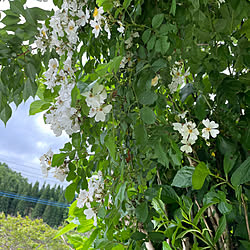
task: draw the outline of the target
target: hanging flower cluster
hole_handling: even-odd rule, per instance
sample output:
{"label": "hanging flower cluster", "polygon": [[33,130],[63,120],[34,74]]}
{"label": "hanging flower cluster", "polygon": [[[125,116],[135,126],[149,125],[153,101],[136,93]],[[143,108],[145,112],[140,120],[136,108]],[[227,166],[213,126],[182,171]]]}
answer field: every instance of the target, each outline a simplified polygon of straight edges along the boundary
{"label": "hanging flower cluster", "polygon": [[88,191],[86,190],[80,190],[80,193],[77,199],[77,207],[82,208],[86,206],[87,207],[84,211],[85,216],[86,214],[86,219],[90,219],[93,218],[94,220],[94,225],[97,226],[97,212],[95,208],[92,208],[91,203],[95,201],[95,202],[99,203],[102,201],[103,195],[104,183],[102,179],[102,172],[98,170],[98,176],[92,176],[88,183]]}
{"label": "hanging flower cluster", "polygon": [[170,90],[171,95],[172,94],[177,91],[178,87],[181,86],[186,83],[186,78],[190,75],[189,68],[183,73],[183,66],[182,62],[175,62],[174,66],[173,66],[171,71],[172,81],[168,86]]}
{"label": "hanging flower cluster", "polygon": [[47,176],[48,178],[48,174],[50,170],[55,175],[53,175],[54,177],[62,182],[64,181],[69,171],[68,165],[66,161],[60,166],[58,168],[57,166],[52,168],[51,166],[53,155],[53,151],[52,153],[51,148],[48,152],[40,157],[40,161],[42,173],[46,179]]}
{"label": "hanging flower cluster", "polygon": [[97,85],[97,84],[93,87],[92,91],[90,91],[83,93],[83,97],[84,95],[86,98],[86,102],[88,106],[90,109],[88,117],[95,117],[95,121],[97,122],[102,121],[104,122],[107,114],[111,111],[112,107],[112,105],[105,105],[105,104],[104,100],[107,98],[107,94],[105,89],[103,85]]}
{"label": "hanging flower cluster", "polygon": [[[182,140],[181,141],[183,145],[181,146],[180,150],[183,152],[188,153],[192,153],[192,148],[191,146],[195,143],[198,138],[198,136],[200,133],[196,127],[196,123],[189,121],[185,121],[187,122],[183,124],[181,123],[173,123],[173,129],[178,131],[182,136]],[[202,134],[201,136],[206,140],[210,139],[210,135],[214,138],[219,134],[219,130],[217,129],[219,125],[213,121],[210,122],[209,119],[207,119],[202,121],[203,125],[206,127],[202,129]]]}
{"label": "hanging flower cluster", "polygon": [[69,135],[71,135],[76,132],[80,130],[79,120],[81,116],[80,111],[75,108],[71,107],[71,92],[74,87],[74,84],[69,84],[67,85],[62,85],[60,91],[59,90],[59,95],[56,99],[56,103],[44,114],[46,123],[51,124],[51,128],[56,136],[60,136],[61,135],[63,130]]}

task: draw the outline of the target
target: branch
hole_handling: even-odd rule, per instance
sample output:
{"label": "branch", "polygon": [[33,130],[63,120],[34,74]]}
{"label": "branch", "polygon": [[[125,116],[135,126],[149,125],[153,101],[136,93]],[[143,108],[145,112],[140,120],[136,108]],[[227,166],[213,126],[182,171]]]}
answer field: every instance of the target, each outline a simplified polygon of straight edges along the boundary
{"label": "branch", "polygon": [[66,241],[63,236],[62,234],[61,237],[66,245],[72,250],[74,250]]}
{"label": "branch", "polygon": [[248,238],[250,242],[250,231],[248,217],[246,204],[242,193],[241,195],[242,203],[244,210],[245,218],[246,222],[246,226],[248,234]]}

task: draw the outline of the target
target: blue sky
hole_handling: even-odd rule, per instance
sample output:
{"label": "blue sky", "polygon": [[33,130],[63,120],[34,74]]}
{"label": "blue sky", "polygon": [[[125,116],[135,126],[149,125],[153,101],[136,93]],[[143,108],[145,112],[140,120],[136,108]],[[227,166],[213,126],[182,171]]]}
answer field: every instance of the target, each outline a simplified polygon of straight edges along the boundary
{"label": "blue sky", "polygon": [[[5,162],[8,166],[17,171],[19,171],[32,182],[37,180],[42,182],[46,179],[42,177],[39,158],[51,148],[53,152],[58,152],[68,140],[68,136],[64,134],[57,138],[50,129],[49,125],[44,124],[43,118],[43,114],[37,114],[33,116],[29,116],[29,109],[30,103],[33,101],[31,97],[26,103],[22,103],[17,109],[14,104],[12,107],[13,113],[11,118],[5,127],[2,121],[0,123],[0,162]],[[56,178],[50,177],[45,181],[52,184],[56,182]]]}

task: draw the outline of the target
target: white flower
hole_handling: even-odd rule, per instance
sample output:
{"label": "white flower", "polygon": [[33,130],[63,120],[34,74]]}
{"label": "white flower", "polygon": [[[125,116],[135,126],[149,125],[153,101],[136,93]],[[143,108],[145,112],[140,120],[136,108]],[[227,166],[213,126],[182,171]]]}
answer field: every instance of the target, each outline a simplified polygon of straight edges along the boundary
{"label": "white flower", "polygon": [[112,107],[112,105],[108,105],[104,107],[94,108],[92,108],[90,109],[88,117],[94,117],[95,115],[95,121],[97,122],[101,121],[104,122],[106,117],[106,113],[107,114],[111,111]]}
{"label": "white flower", "polygon": [[135,38],[140,37],[138,32],[133,33],[130,35],[133,35],[131,36]]}
{"label": "white flower", "polygon": [[192,140],[191,140],[184,139],[180,141],[185,145],[181,146],[180,150],[183,152],[187,153],[191,153],[192,152],[192,148],[191,145],[192,145],[196,142]]}
{"label": "white flower", "polygon": [[186,115],[188,112],[189,111],[186,111],[182,113],[177,115],[179,116],[178,117],[182,118],[183,119],[184,119]]}
{"label": "white flower", "polygon": [[108,25],[106,21],[105,22],[104,30],[108,33],[108,39],[112,38],[111,37],[111,33]]}
{"label": "white flower", "polygon": [[127,49],[131,48],[133,44],[132,41],[133,41],[133,37],[132,36],[130,37],[126,40],[125,39],[126,49]]}
{"label": "white flower", "polygon": [[54,177],[62,182],[64,181],[66,177],[68,172],[67,173],[66,169],[62,169],[61,167],[55,167],[54,170]]}
{"label": "white flower", "polygon": [[177,132],[182,133],[183,125],[184,124],[178,123],[173,123],[173,129],[179,131]]}
{"label": "white flower", "polygon": [[182,63],[176,62],[171,71],[172,79],[171,85],[170,83],[168,86],[170,90],[170,94],[171,93],[177,92],[176,91],[180,85],[183,85],[186,81],[185,79],[189,74],[190,76],[189,67],[183,75],[182,70]]}
{"label": "white flower", "polygon": [[119,32],[123,34],[125,29],[123,25],[120,21],[117,21],[120,27],[116,29],[119,31]]}
{"label": "white flower", "polygon": [[54,70],[52,71],[57,71],[59,64],[57,59],[55,57],[54,59],[50,59],[49,62],[49,69]]}
{"label": "white flower", "polygon": [[88,192],[85,190],[80,190],[80,193],[77,199],[77,207],[82,208],[83,208],[88,199]]}
{"label": "white flower", "polygon": [[77,25],[81,26],[85,26],[88,21],[90,17],[90,14],[88,9],[86,9],[86,13],[85,14],[82,10],[78,10],[77,14],[76,14],[78,18],[79,16],[79,20],[76,21]]}
{"label": "white flower", "polygon": [[86,100],[86,102],[89,107],[96,108],[100,107],[103,103],[104,105],[104,101],[107,97],[107,94],[105,89],[103,85],[100,85],[96,84],[93,88],[92,92],[90,91],[83,93],[82,95],[87,97]]}
{"label": "white flower", "polygon": [[183,137],[183,139],[185,139],[191,141],[196,141],[198,138],[199,132],[197,128],[196,129],[196,124],[191,122],[191,121],[183,125],[181,132],[181,133]]}
{"label": "white flower", "polygon": [[85,213],[86,217],[87,220],[93,218],[94,220],[94,221],[93,225],[96,226],[97,226],[97,217],[95,213],[91,207],[89,207],[89,208],[84,210],[84,215]]}
{"label": "white flower", "polygon": [[203,120],[202,122],[205,127],[205,128],[202,129],[202,137],[206,139],[207,140],[208,140],[210,135],[212,136],[210,137],[216,138],[217,134],[219,134],[219,130],[217,129],[219,126],[218,124],[213,121],[210,122],[209,119],[205,119],[207,120]]}
{"label": "white flower", "polygon": [[102,19],[103,19],[102,13],[103,15],[104,12],[103,7],[98,8],[100,9],[95,8],[93,15],[95,21],[99,21],[98,22]]}
{"label": "white flower", "polygon": [[220,5],[223,3],[225,3],[225,0],[217,0],[217,2],[220,9]]}
{"label": "white flower", "polygon": [[99,35],[101,28],[100,23],[98,21],[94,21],[92,20],[91,19],[90,24],[93,29],[92,32],[95,36],[96,39]]}

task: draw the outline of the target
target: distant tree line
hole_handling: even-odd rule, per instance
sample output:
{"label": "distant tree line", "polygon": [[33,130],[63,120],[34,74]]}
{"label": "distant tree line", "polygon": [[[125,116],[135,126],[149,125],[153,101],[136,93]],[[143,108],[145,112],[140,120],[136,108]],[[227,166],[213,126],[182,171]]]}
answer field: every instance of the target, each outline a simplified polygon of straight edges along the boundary
{"label": "distant tree line", "polygon": [[[49,184],[44,184],[39,190],[39,184],[38,180],[34,185],[28,183],[27,178],[24,178],[21,174],[11,170],[5,163],[0,163],[0,191],[12,192],[20,195],[33,197],[33,198],[46,200],[56,202],[62,203],[66,203],[64,195],[64,189],[60,186],[55,186],[51,188]],[[33,219],[38,218],[42,218],[44,222],[53,227],[56,227],[62,224],[68,213],[67,208],[59,207],[22,200],[18,200],[18,199],[0,196],[0,212],[14,216],[18,213],[22,216],[28,216]]]}

